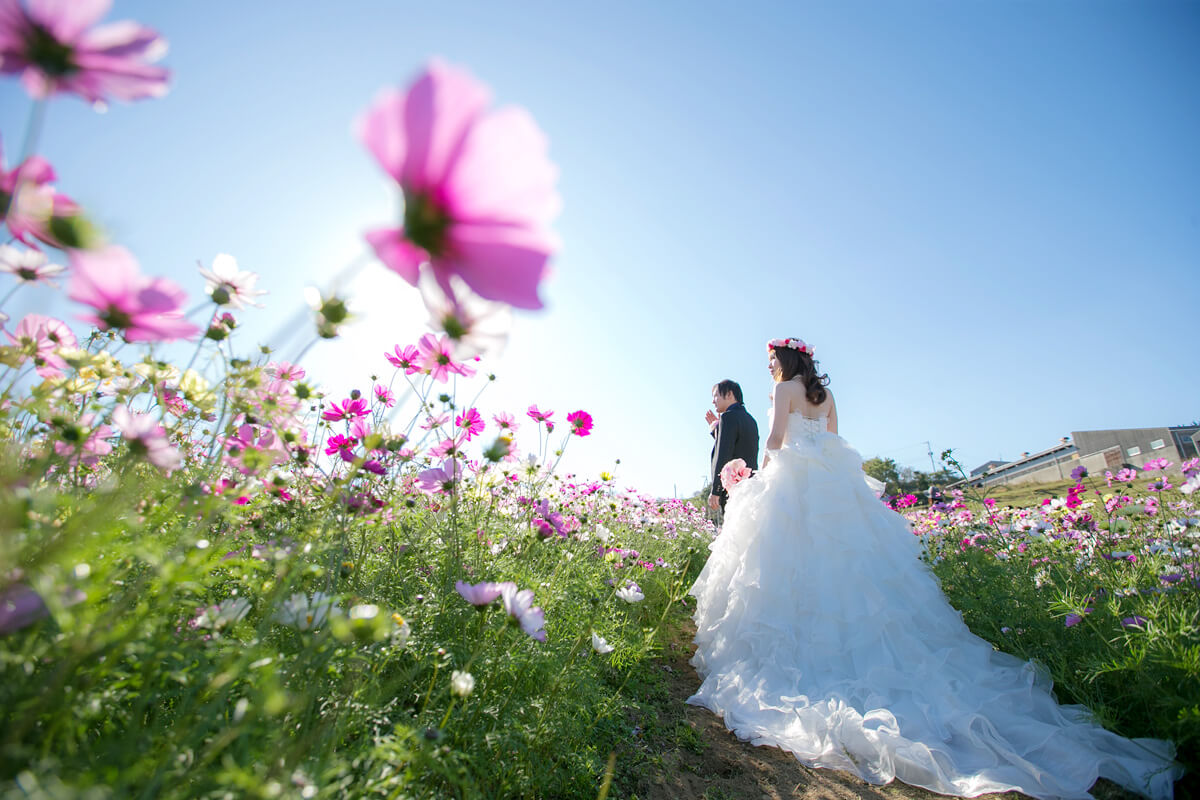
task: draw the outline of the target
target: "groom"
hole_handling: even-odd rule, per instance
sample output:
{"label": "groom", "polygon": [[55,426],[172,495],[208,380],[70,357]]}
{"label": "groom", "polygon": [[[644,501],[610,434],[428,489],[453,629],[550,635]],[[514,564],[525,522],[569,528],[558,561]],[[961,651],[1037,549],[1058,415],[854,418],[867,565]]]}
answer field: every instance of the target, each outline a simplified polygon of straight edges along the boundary
{"label": "groom", "polygon": [[758,430],[756,422],[744,407],[742,391],[738,383],[727,379],[716,384],[711,392],[716,415],[711,410],[705,414],[714,442],[711,457],[712,487],[708,503],[711,510],[724,509],[728,496],[727,489],[721,485],[720,472],[730,460],[741,458],[752,471],[758,468]]}

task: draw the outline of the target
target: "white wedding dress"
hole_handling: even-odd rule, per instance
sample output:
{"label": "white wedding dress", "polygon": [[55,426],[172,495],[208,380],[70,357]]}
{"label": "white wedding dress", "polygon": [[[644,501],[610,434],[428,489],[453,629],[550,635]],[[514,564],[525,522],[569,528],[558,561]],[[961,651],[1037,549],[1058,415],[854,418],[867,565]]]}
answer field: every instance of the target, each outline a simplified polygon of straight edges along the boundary
{"label": "white wedding dress", "polygon": [[710,708],[741,739],[790,751],[805,765],[846,770],[876,785],[894,780],[961,797],[1015,789],[1037,798],[1085,798],[1098,776],[1153,798],[1170,798],[1178,774],[1171,743],[1150,739],[1127,740],[1100,727],[1083,706],[1058,705],[1045,674],[970,633],[920,556],[921,545],[901,516],[884,507],[864,480],[861,456],[843,439],[826,431],[827,420],[790,414],[786,442],[764,469],[730,491],[723,530],[712,544],[710,558],[690,592],[697,599],[694,665],[704,681],[688,702]]}

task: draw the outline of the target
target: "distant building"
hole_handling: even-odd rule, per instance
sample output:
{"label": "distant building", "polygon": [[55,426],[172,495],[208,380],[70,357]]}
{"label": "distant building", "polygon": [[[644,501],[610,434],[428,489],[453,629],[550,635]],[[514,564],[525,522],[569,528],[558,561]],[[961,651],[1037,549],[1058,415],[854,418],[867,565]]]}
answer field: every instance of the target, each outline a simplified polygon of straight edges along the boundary
{"label": "distant building", "polygon": [[1071,437],[1063,437],[1057,445],[1035,453],[1022,453],[1021,457],[1011,462],[988,461],[971,471],[969,478],[959,484],[967,482],[974,486],[989,486],[1019,483],[1047,483],[1067,479],[1075,468],[1082,465],[1091,473],[1101,474],[1106,470],[1118,470],[1125,467],[1139,467],[1149,460],[1164,458],[1177,464],[1200,455],[1200,424],[1153,428],[1073,431]]}

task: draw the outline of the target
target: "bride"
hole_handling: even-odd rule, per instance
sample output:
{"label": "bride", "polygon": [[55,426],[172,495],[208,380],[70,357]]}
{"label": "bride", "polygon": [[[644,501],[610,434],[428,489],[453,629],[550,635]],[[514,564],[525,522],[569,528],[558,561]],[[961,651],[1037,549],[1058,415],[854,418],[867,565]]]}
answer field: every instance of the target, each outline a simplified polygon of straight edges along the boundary
{"label": "bride", "polygon": [[1098,726],[1084,707],[1057,704],[1044,673],[971,634],[920,556],[920,545],[902,517],[887,509],[864,480],[861,456],[837,434],[837,408],[808,346],[797,338],[768,342],[769,366],[775,379],[771,426],[762,470],[730,493],[723,530],[691,592],[697,598],[694,666],[704,681],[688,702],[709,708],[741,739],[790,751],[805,765],[846,770],[876,785],[898,780],[945,794],[968,797],[1013,789],[1038,798],[1085,798],[1099,776],[1153,798],[1170,798],[1178,770],[1170,743],[1151,739],[1128,740]]}

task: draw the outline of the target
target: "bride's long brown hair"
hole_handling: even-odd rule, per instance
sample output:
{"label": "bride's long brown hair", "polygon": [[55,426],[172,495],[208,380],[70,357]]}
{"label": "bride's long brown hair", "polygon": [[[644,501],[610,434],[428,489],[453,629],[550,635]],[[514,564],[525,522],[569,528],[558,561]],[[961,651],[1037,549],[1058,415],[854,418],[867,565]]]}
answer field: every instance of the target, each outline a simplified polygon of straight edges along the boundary
{"label": "bride's long brown hair", "polygon": [[830,382],[827,375],[819,373],[819,363],[806,352],[783,346],[777,346],[772,348],[779,365],[776,374],[777,380],[784,381],[799,377],[805,388],[807,398],[812,405],[821,405],[828,395],[824,388]]}

